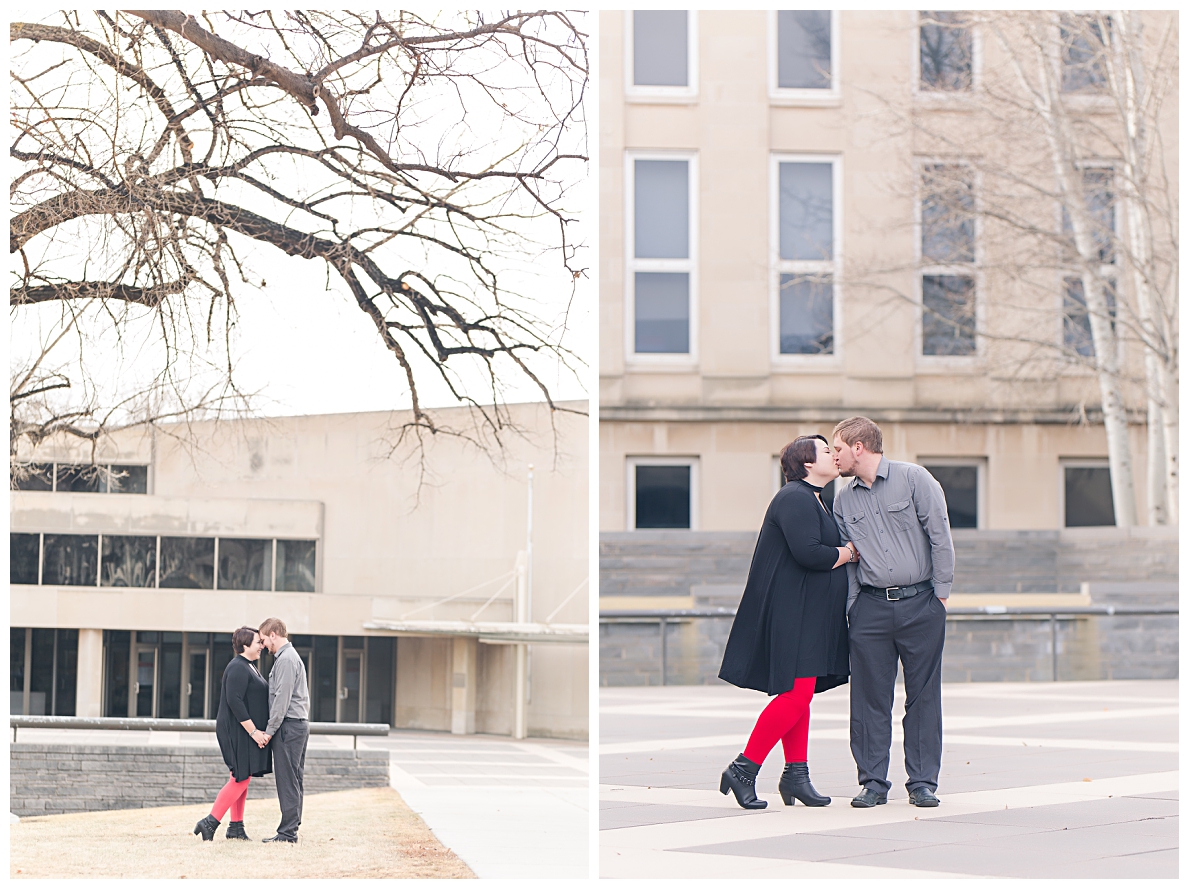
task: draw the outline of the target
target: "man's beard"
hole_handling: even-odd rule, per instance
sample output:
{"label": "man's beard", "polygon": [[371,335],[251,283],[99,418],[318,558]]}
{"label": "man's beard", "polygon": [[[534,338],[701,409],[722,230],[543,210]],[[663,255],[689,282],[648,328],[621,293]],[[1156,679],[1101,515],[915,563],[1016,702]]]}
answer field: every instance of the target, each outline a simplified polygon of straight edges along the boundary
{"label": "man's beard", "polygon": [[839,467],[839,477],[850,478],[855,476],[854,467],[844,470]]}

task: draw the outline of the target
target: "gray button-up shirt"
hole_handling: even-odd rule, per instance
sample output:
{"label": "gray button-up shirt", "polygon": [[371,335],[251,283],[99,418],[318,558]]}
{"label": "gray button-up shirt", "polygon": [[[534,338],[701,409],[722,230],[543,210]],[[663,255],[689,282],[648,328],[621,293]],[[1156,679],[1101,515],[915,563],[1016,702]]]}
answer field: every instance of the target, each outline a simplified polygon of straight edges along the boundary
{"label": "gray button-up shirt", "polygon": [[890,460],[881,456],[875,480],[870,488],[856,476],[836,493],[832,508],[844,543],[852,540],[862,557],[858,563],[848,565],[849,589],[847,611],[859,594],[861,584],[884,588],[911,585],[931,579],[937,598],[948,598],[953,581],[955,558],[944,493],[939,483],[920,465]]}
{"label": "gray button-up shirt", "polygon": [[274,737],[284,718],[308,719],[310,700],[305,665],[291,643],[286,643],[275,656],[275,660],[269,673],[269,704],[270,714],[266,734]]}

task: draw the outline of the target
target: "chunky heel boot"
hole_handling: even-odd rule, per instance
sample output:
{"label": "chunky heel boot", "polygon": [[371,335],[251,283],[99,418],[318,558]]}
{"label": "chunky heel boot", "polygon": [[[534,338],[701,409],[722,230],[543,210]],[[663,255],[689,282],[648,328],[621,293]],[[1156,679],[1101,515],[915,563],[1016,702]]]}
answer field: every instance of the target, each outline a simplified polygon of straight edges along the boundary
{"label": "chunky heel boot", "polygon": [[208,814],[196,824],[193,833],[197,835],[201,834],[203,841],[213,841],[216,829],[219,825],[219,820]]}
{"label": "chunky heel boot", "polygon": [[250,840],[245,831],[244,826],[242,821],[230,821],[225,836],[228,839]]}
{"label": "chunky heel boot", "polygon": [[764,809],[767,805],[766,801],[758,799],[755,792],[755,783],[760,766],[741,754],[723,771],[720,783],[720,792],[725,795],[729,792],[733,792],[739,805],[746,809]]}
{"label": "chunky heel boot", "polygon": [[779,785],[779,792],[786,806],[794,805],[794,800],[798,800],[808,807],[819,807],[829,805],[832,799],[818,793],[811,783],[806,762],[786,763]]}

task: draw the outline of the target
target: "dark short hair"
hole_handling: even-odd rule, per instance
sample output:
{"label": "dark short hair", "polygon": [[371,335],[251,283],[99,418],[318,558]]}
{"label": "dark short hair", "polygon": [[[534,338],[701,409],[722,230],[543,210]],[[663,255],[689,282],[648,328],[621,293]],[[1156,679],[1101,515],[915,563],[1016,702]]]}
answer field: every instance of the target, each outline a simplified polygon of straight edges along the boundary
{"label": "dark short hair", "polygon": [[780,462],[785,482],[804,479],[807,474],[805,463],[814,463],[817,459],[816,441],[819,440],[828,445],[828,441],[820,434],[801,436],[785,446],[781,451]]}
{"label": "dark short hair", "polygon": [[260,625],[259,630],[262,636],[269,635],[275,633],[283,638],[287,638],[287,629],[283,621],[278,618],[268,618]]}
{"label": "dark short hair", "polygon": [[882,454],[883,450],[882,430],[875,422],[865,417],[857,416],[843,420],[834,428],[833,435],[839,438],[847,445],[851,447],[857,442],[862,442],[867,450],[873,453]]}
{"label": "dark short hair", "polygon": [[232,636],[232,644],[235,655],[239,655],[243,653],[244,649],[252,644],[258,631],[252,628],[246,627],[241,627],[234,632]]}

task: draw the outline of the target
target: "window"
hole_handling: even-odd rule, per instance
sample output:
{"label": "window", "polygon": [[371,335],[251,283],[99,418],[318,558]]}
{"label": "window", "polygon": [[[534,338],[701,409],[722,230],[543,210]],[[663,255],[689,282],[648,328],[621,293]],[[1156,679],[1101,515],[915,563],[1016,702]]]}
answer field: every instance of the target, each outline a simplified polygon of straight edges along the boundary
{"label": "window", "polygon": [[636,10],[625,14],[627,21],[626,35],[628,43],[626,55],[628,95],[652,98],[673,98],[692,97],[696,91],[695,36],[695,18],[691,12],[682,10]]}
{"label": "window", "polygon": [[[1066,349],[1080,357],[1093,358],[1095,354],[1090,315],[1084,292],[1083,279],[1076,277],[1065,277],[1064,282],[1063,305],[1063,342]],[[1104,283],[1104,293],[1107,310],[1110,316],[1112,331],[1115,327],[1116,307],[1115,281],[1108,279]]]}
{"label": "window", "polygon": [[11,474],[10,483],[11,490],[104,493],[148,494],[148,467],[144,465],[112,464],[31,463],[18,465]]}
{"label": "window", "polygon": [[629,529],[691,529],[696,527],[696,460],[685,458],[640,457],[628,459]]}
{"label": "window", "polygon": [[42,576],[42,585],[96,586],[98,579],[98,538],[94,535],[75,535],[45,534]]}
{"label": "window", "polygon": [[1111,32],[1111,19],[1105,16],[1064,14],[1061,18],[1060,34],[1062,66],[1062,92],[1100,92],[1106,87],[1107,77],[1104,58]]}
{"label": "window", "polygon": [[774,37],[771,53],[773,57],[771,86],[774,97],[817,99],[824,97],[836,98],[837,82],[836,76],[837,30],[834,14],[828,10],[798,10],[775,12]]}
{"label": "window", "polygon": [[922,318],[922,354],[926,356],[969,356],[976,354],[977,296],[975,265],[977,259],[974,184],[972,173],[967,166],[956,164],[924,163],[921,168],[921,196],[919,204]]}
{"label": "window", "polygon": [[968,13],[956,11],[920,12],[920,47],[919,60],[920,74],[919,87],[922,91],[943,92],[958,92],[971,91],[973,84],[973,41],[972,32],[968,25]]}
{"label": "window", "polygon": [[835,354],[835,272],[837,221],[835,211],[838,172],[836,160],[828,158],[775,156],[773,160],[773,221],[775,298],[773,307],[775,340],[774,356]]}
{"label": "window", "polygon": [[[1082,172],[1082,188],[1092,249],[1101,263],[1110,264],[1115,263],[1114,246],[1116,227],[1115,198],[1113,191],[1113,170],[1105,167],[1086,168]],[[1070,256],[1077,256],[1072,219],[1067,208],[1062,207],[1062,231],[1067,240]]]}
{"label": "window", "polygon": [[56,464],[55,490],[59,492],[98,492],[100,488],[100,470],[99,466]]}
{"label": "window", "polygon": [[12,533],[10,537],[10,584],[37,584],[39,580],[40,550],[40,534]]}
{"label": "window", "polygon": [[276,590],[295,592],[315,592],[315,566],[316,540],[276,540]]}
{"label": "window", "polygon": [[692,248],[694,239],[693,157],[656,156],[629,156],[628,163],[629,201],[628,234],[631,244],[628,273],[630,322],[629,327],[629,353],[637,355],[691,355],[693,338],[694,261]]}
{"label": "window", "polygon": [[147,494],[147,487],[148,467],[143,465],[111,465],[100,481],[100,492],[112,493]]}
{"label": "window", "polygon": [[100,585],[112,587],[153,587],[157,585],[156,566],[157,538],[150,536],[127,536],[103,535],[101,542],[101,564]]}
{"label": "window", "polygon": [[[75,716],[75,692],[77,680],[77,653],[78,631],[72,629],[10,628],[10,714]],[[29,661],[26,671],[26,654]]]}
{"label": "window", "polygon": [[10,478],[10,489],[15,490],[38,491],[51,491],[53,487],[54,468],[52,463],[31,463],[29,464],[18,464],[13,467]]}
{"label": "window", "polygon": [[1115,526],[1110,470],[1106,461],[1068,461],[1063,465],[1064,475],[1064,527]]}
{"label": "window", "polygon": [[273,540],[218,538],[218,589],[271,591],[272,585]]}
{"label": "window", "polygon": [[957,460],[945,460],[921,458],[921,465],[941,484],[946,500],[950,528],[977,528],[981,526],[980,513],[982,497],[980,491],[983,467],[981,463],[967,463]]}
{"label": "window", "polygon": [[159,586],[165,588],[214,589],[214,562],[215,540],[208,538],[162,537],[160,541],[160,575]]}

